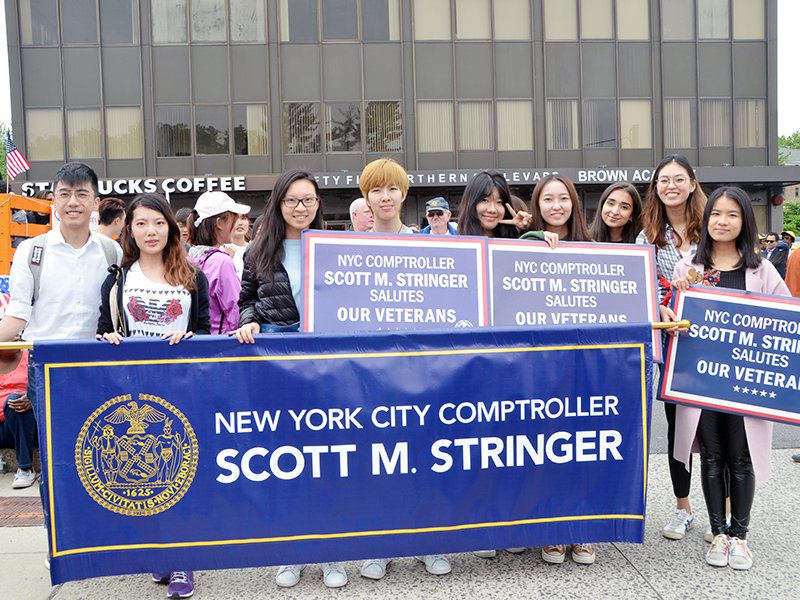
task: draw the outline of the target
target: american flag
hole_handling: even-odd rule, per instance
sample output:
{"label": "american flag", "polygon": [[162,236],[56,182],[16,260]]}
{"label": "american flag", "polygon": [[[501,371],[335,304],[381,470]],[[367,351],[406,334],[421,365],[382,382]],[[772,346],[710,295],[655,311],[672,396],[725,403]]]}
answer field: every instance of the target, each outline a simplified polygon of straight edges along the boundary
{"label": "american flag", "polygon": [[7,173],[9,180],[13,181],[17,175],[30,169],[31,167],[22,154],[13,143],[9,132],[7,135],[7,152],[6,161]]}

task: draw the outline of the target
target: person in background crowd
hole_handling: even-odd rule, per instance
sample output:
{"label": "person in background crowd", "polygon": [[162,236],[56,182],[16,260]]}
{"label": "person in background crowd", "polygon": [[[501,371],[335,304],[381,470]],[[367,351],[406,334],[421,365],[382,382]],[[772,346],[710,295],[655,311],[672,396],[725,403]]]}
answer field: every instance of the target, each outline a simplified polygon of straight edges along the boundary
{"label": "person in background crowd", "polygon": [[250,206],[238,204],[224,192],[213,191],[201,194],[188,221],[190,249],[189,256],[204,272],[209,282],[209,309],[212,334],[222,334],[237,329],[239,322],[239,309],[238,305],[241,283],[232,260],[228,254],[219,249],[220,245],[230,243],[233,229],[238,215],[250,213]]}
{"label": "person in background crowd", "polygon": [[[699,447],[701,459],[701,480],[713,536],[712,544],[706,556],[707,563],[714,566],[729,566],[738,570],[749,570],[753,564],[753,557],[746,540],[756,485],[765,484],[770,474],[773,425],[771,421],[679,404],[676,411],[676,430],[674,457],[689,469],[689,457],[695,444]],[[750,199],[744,191],[736,187],[720,187],[713,192],[705,208],[700,237],[695,254],[684,258],[675,266],[673,288],[683,291],[695,283],[723,288],[784,296],[790,296],[789,291],[771,263],[751,252],[757,237],[757,227]],[[729,486],[731,522],[726,524],[726,495]]]}
{"label": "person in background crowd", "polygon": [[642,216],[642,202],[637,189],[631,184],[624,182],[617,182],[607,187],[601,196],[596,214],[590,230],[591,236],[596,242],[635,243],[637,235],[641,228]]}
{"label": "person in background crowd", "polygon": [[426,203],[426,218],[428,219],[429,225],[422,229],[421,233],[425,234],[448,235],[456,235],[456,229],[450,224],[451,212],[449,208],[449,204],[443,197],[437,197],[430,200]]}
{"label": "person in background crowd", "polygon": [[800,245],[795,242],[796,237],[794,231],[788,230],[781,232],[781,237],[782,241],[786,243],[789,247],[789,253],[792,254]]}
{"label": "person in background crowd", "polygon": [[125,205],[123,201],[119,199],[111,197],[107,197],[101,201],[98,208],[99,220],[99,224],[95,231],[108,237],[113,239],[117,238],[120,234],[124,225],[125,211]]}
{"label": "person in background crowd", "polygon": [[187,220],[191,215],[192,209],[185,207],[178,210],[175,214],[176,221],[178,224],[181,236],[181,240],[184,244],[187,251],[189,250],[190,246],[188,243],[189,229],[188,231]]}
{"label": "person in background crowd", "polygon": [[532,220],[527,212],[514,209],[512,197],[506,180],[502,173],[492,170],[485,170],[476,174],[466,186],[461,199],[457,230],[459,235],[467,235],[517,239],[522,231],[526,230]]}
{"label": "person in background crowd", "polygon": [[785,282],[793,297],[800,298],[800,252],[793,252],[789,257],[786,264],[786,273]]}
{"label": "person in background crowd", "polygon": [[367,205],[366,198],[360,197],[352,202],[349,209],[351,220],[350,230],[358,232],[366,232],[372,229],[374,222],[374,218],[370,209]]}
{"label": "person in background crowd", "polygon": [[[97,325],[96,337],[118,346],[125,337],[157,336],[173,345],[195,334],[206,334],[210,332],[208,293],[208,281],[200,268],[188,261],[186,252],[180,239],[180,232],[171,210],[165,199],[157,194],[144,194],[136,197],[129,208],[121,240],[123,248],[121,267],[116,267],[108,276],[102,286],[100,315]],[[175,571],[166,573],[152,573],[152,580],[157,583],[168,583],[167,596],[171,598],[188,598],[194,591],[194,571]],[[149,310],[143,311],[139,307],[147,305]]]}
{"label": "person in background crowd", "polygon": [[[676,264],[685,256],[696,252],[701,230],[706,197],[695,177],[693,167],[683,155],[669,155],[662,160],[655,170],[647,193],[644,214],[644,228],[637,237],[636,244],[652,244],[656,246],[656,261],[659,280],[660,313],[662,321],[677,321],[675,314],[667,305],[669,299],[667,295]],[[689,499],[691,480],[691,457],[687,468],[673,457],[675,440],[675,403],[664,402],[667,423],[668,459],[674,494],[676,498],[676,509],[672,520],[663,528],[662,533],[668,539],[683,539],[694,520]],[[666,343],[666,334],[661,339]]]}
{"label": "person in background crowd", "polygon": [[[33,451],[36,438],[36,418],[30,402],[25,391],[28,386],[28,349],[9,349],[0,351],[0,414],[0,448],[14,448],[18,464],[18,468],[12,484],[13,489],[27,488],[35,482],[37,475],[33,468]],[[21,341],[18,334],[13,341]]]}
{"label": "person in background crowd", "polygon": [[[303,302],[301,270],[301,238],[303,229],[324,229],[324,212],[318,186],[313,174],[302,170],[293,169],[282,173],[278,178],[264,210],[265,220],[245,255],[242,288],[239,301],[240,313],[240,325],[234,332],[240,343],[254,343],[254,334],[293,332],[298,331]],[[322,565],[324,584],[332,589],[347,585],[347,575],[342,562],[331,562]],[[282,565],[276,575],[276,584],[281,587],[292,587],[298,583],[305,565]]]}
{"label": "person in background crowd", "polygon": [[416,234],[421,233],[421,230],[419,225],[415,223],[411,223],[413,224],[408,225],[408,227],[411,231],[411,232]]}
{"label": "person in background crowd", "polygon": [[553,174],[545,177],[538,182],[533,191],[530,205],[532,230],[522,235],[520,239],[543,240],[548,242],[552,248],[556,248],[559,240],[584,242],[592,239],[584,220],[577,192],[571,180],[565,176],[557,174]]}
{"label": "person in background crowd", "polygon": [[223,245],[222,249],[230,255],[233,260],[236,270],[237,275],[241,281],[243,268],[243,257],[248,245],[251,240],[250,231],[250,219],[248,214],[240,214],[237,218],[231,237],[231,243]]}
{"label": "person in background crowd", "polygon": [[[411,229],[402,223],[400,213],[409,189],[409,183],[406,171],[394,159],[382,158],[369,163],[362,172],[359,182],[360,188],[375,219],[372,231],[380,233],[412,233]],[[391,562],[391,558],[366,559],[361,568],[361,575],[366,578],[379,580],[385,576],[387,565]],[[443,554],[415,557],[425,564],[427,572],[437,575],[444,575],[451,571],[451,564]]]}
{"label": "person in background crowd", "polygon": [[761,256],[769,260],[774,251],[778,242],[778,234],[774,232],[770,232],[766,234],[764,242],[765,242],[765,249],[762,251]]}
{"label": "person in background crowd", "polygon": [[758,255],[763,257],[763,253],[767,250],[766,233],[759,233],[759,244],[757,250]]}
{"label": "person in background crowd", "polygon": [[768,251],[765,257],[773,264],[783,279],[786,273],[786,264],[790,250],[790,245],[779,239],[778,233],[770,232],[767,236]]}

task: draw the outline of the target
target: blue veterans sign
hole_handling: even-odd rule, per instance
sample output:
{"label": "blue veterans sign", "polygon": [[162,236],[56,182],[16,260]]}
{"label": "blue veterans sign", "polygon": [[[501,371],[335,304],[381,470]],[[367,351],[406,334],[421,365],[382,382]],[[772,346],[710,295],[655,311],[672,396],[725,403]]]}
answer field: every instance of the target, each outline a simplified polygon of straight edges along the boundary
{"label": "blue veterans sign", "polygon": [[[488,242],[488,267],[490,306],[490,325],[534,327],[550,325],[569,325],[653,322],[660,320],[657,299],[654,246],[644,245],[580,243],[560,242],[556,251],[543,242],[517,241],[493,239]],[[661,347],[658,331],[651,331],[655,360],[661,361]]]}
{"label": "blue veterans sign", "polygon": [[648,444],[646,430],[651,372],[650,328],[646,324],[572,329],[546,327],[536,331],[474,329],[440,332],[259,335],[255,346],[210,336],[171,346],[151,340],[127,339],[119,346],[86,342],[40,342],[35,347],[45,487],[53,582],[113,574],[212,569],[469,551],[474,549],[591,541],[643,542]]}
{"label": "blue veterans sign", "polygon": [[689,333],[670,338],[665,369],[660,394],[661,399],[738,414],[800,425],[800,303],[797,299],[693,285],[688,291],[677,295],[675,311],[682,318],[692,322]]}
{"label": "blue veterans sign", "polygon": [[487,307],[485,277],[485,239],[472,237],[396,235],[344,232],[325,232],[306,230],[303,234],[305,296],[301,330],[306,331],[389,330],[404,329],[432,329],[481,326],[487,324]]}

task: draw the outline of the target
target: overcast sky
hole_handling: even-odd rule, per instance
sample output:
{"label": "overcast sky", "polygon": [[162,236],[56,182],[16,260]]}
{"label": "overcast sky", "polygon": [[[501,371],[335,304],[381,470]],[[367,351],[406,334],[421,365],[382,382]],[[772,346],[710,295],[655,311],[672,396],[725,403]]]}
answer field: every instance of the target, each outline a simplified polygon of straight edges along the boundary
{"label": "overcast sky", "polygon": [[[797,52],[797,30],[800,25],[800,0],[778,0],[778,110],[779,116],[778,129],[779,135],[787,135],[800,130],[800,67]],[[10,125],[11,119],[7,48],[5,24],[5,3],[0,0],[0,122]]]}

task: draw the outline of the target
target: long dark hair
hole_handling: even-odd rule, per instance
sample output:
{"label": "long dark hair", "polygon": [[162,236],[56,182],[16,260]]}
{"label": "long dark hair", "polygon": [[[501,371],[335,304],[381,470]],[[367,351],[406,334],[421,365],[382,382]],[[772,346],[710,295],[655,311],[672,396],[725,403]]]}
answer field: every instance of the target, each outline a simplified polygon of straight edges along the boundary
{"label": "long dark hair", "polygon": [[[493,170],[485,170],[476,174],[468,183],[462,196],[458,221],[458,234],[463,235],[472,235],[481,236],[485,235],[476,210],[477,204],[492,194],[494,189],[497,189],[505,208],[503,219],[511,219],[510,215],[506,205],[511,204],[511,194],[506,180],[501,172]],[[508,224],[498,224],[494,230],[495,237],[516,239],[520,236],[516,227]]]}
{"label": "long dark hair", "polygon": [[[285,221],[281,212],[281,203],[290,186],[298,180],[307,180],[313,184],[317,197],[319,197],[319,188],[313,174],[304,170],[292,169],[281,174],[276,181],[272,192],[267,202],[262,216],[264,221],[247,250],[245,257],[249,267],[259,281],[273,282],[273,273],[282,262],[284,258]],[[321,197],[317,205],[316,215],[310,224],[308,229],[324,229],[324,211]]]}
{"label": "long dark hair", "polygon": [[571,202],[571,214],[567,222],[570,241],[593,241],[584,220],[579,198],[573,182],[568,177],[558,174],[551,174],[541,179],[536,185],[532,194],[530,209],[532,220],[532,230],[547,230],[548,225],[541,216],[541,211],[539,207],[539,200],[544,187],[550,182],[558,181],[564,184],[567,189]]}
{"label": "long dark hair", "polygon": [[127,209],[125,225],[121,234],[121,243],[123,250],[122,267],[128,269],[139,259],[140,251],[131,233],[131,228],[134,218],[135,208],[142,207],[151,209],[160,213],[165,217],[168,225],[168,240],[162,252],[162,260],[164,264],[166,281],[173,286],[183,286],[190,294],[196,290],[195,275],[194,269],[187,259],[187,255],[184,245],[181,241],[178,225],[169,205],[163,196],[154,193],[138,195]]}
{"label": "long dark hair", "polygon": [[[667,244],[666,235],[666,225],[668,221],[665,207],[657,192],[657,182],[661,170],[670,163],[676,163],[684,169],[689,177],[696,185],[694,190],[687,199],[685,210],[687,222],[685,233],[690,242],[695,243],[700,239],[703,215],[703,211],[707,201],[706,196],[695,176],[693,168],[687,158],[682,155],[677,154],[667,156],[661,161],[654,171],[646,196],[644,211],[645,232],[648,242],[662,248]],[[674,231],[678,247],[683,244],[683,239],[679,232]]]}
{"label": "long dark hair", "polygon": [[640,196],[636,187],[626,182],[617,182],[607,187],[602,194],[598,204],[597,211],[590,229],[591,237],[597,242],[611,242],[611,235],[609,227],[602,218],[602,211],[605,203],[613,192],[620,190],[628,194],[632,201],[632,211],[630,219],[624,226],[622,232],[622,243],[635,243],[638,234],[641,228],[642,216],[642,204]]}
{"label": "long dark hair", "polygon": [[724,186],[714,190],[707,202],[703,215],[701,233],[694,260],[695,264],[701,264],[708,268],[712,268],[712,253],[714,242],[708,231],[708,225],[711,213],[717,200],[723,197],[727,197],[738,204],[742,217],[742,228],[736,240],[736,246],[741,258],[735,265],[737,269],[743,267],[750,269],[754,269],[758,267],[762,259],[754,250],[758,242],[758,229],[751,202],[746,192],[739,187],[731,186]]}

